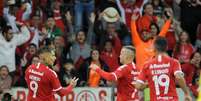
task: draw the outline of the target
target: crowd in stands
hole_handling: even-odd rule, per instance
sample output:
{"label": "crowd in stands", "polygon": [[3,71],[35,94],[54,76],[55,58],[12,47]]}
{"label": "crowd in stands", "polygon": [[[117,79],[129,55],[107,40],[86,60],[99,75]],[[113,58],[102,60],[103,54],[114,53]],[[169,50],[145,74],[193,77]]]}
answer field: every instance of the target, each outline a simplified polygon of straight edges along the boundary
{"label": "crowd in stands", "polygon": [[47,47],[53,50],[56,56],[56,61],[52,69],[58,73],[61,84],[67,86],[66,81],[70,81],[71,78],[75,76],[79,78],[78,86],[84,87],[86,86],[90,87],[109,86],[114,85],[111,83],[104,80],[94,71],[89,68],[90,64],[95,64],[106,71],[112,72],[120,65],[119,58],[121,47],[125,45],[133,45],[136,49],[136,56],[135,60],[138,68],[140,71],[145,62],[154,56],[153,46],[153,42],[156,36],[166,37],[168,44],[167,54],[179,60],[183,71],[185,75],[186,82],[194,97],[198,97],[198,82],[201,66],[201,0],[0,0],[0,93],[3,94],[13,87],[27,87],[24,77],[26,68],[31,64],[36,64],[40,61],[36,51],[43,47]]}

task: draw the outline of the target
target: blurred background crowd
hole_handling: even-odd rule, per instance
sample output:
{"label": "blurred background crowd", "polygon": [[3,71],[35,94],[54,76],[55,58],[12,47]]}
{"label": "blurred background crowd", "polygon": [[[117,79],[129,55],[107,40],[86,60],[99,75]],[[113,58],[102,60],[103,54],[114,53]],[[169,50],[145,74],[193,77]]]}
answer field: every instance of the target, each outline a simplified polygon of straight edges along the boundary
{"label": "blurred background crowd", "polygon": [[[40,61],[37,55],[37,50],[45,46],[50,48],[55,52],[56,58],[55,65],[51,68],[58,73],[60,81],[63,86],[67,86],[66,81],[68,82],[72,77],[76,76],[80,78],[79,81],[78,86],[85,87],[101,87],[110,86],[113,84],[104,80],[95,72],[89,69],[89,65],[96,64],[106,71],[112,72],[120,65],[118,60],[121,47],[125,45],[144,46],[139,48],[139,51],[149,50],[143,43],[150,43],[146,41],[151,39],[162,31],[166,30],[164,35],[167,39],[168,43],[168,49],[167,53],[180,61],[182,69],[185,75],[186,82],[194,97],[197,97],[198,93],[198,81],[200,73],[201,65],[201,0],[0,0],[0,93],[2,95],[8,91],[13,87],[27,87],[24,77],[25,69],[31,64],[36,64]],[[131,20],[133,14],[138,16],[135,22],[139,38],[132,34]],[[171,16],[173,17],[169,26],[164,29],[166,22]],[[137,56],[136,61],[142,60],[143,56],[141,58]],[[137,62],[137,66],[142,66],[142,62]],[[145,55],[149,55],[148,51],[147,51],[142,53]]]}

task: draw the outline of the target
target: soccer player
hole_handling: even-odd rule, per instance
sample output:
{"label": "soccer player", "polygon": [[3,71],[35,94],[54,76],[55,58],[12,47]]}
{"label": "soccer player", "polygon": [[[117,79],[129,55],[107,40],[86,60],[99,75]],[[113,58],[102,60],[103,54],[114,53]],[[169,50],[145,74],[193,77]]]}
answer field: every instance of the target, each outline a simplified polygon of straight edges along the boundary
{"label": "soccer player", "polygon": [[56,58],[54,54],[50,49],[46,48],[43,48],[38,52],[41,63],[35,64],[30,65],[27,69],[25,73],[25,79],[27,83],[29,91],[28,93],[28,97],[27,101],[55,101],[54,94],[56,93],[60,95],[61,96],[63,96],[72,91],[73,87],[76,86],[78,79],[74,78],[71,81],[68,87],[65,88],[61,86],[57,75],[55,71],[54,71],[49,67],[47,66],[51,66],[53,65]]}
{"label": "soccer player", "polygon": [[133,81],[136,80],[139,72],[138,72],[136,67],[133,61],[135,56],[135,48],[131,46],[124,46],[121,51],[120,56],[120,61],[123,65],[117,68],[117,70],[113,72],[109,73],[104,71],[99,68],[99,66],[92,64],[94,65],[90,65],[90,68],[96,71],[100,76],[109,81],[116,81],[117,83],[117,101],[139,101],[137,94],[138,96],[137,88],[136,90],[132,84]]}
{"label": "soccer player", "polygon": [[191,96],[190,98],[189,92],[184,79],[184,75],[182,71],[181,70],[180,63],[176,60],[170,57],[165,53],[167,48],[167,42],[165,38],[161,37],[157,37],[155,41],[154,42],[154,49],[156,53],[156,56],[150,60],[146,63],[145,63],[144,67],[140,73],[138,78],[136,82],[133,83],[137,89],[143,89],[145,83],[147,80],[150,91],[150,97],[151,101],[178,101],[178,98],[176,90],[176,85],[175,83],[176,81],[183,91],[185,95],[185,101],[191,101]]}

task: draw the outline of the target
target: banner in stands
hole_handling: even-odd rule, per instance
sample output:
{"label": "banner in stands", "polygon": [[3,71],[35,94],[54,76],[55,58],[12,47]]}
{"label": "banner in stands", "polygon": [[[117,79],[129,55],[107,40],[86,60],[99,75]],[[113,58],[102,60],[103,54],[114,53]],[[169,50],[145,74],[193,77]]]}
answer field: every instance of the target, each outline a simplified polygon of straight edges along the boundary
{"label": "banner in stands", "polygon": [[[117,90],[115,88],[115,90],[109,87],[103,87],[93,88],[83,87],[81,88],[74,88],[73,92],[70,93],[63,97],[58,96],[60,95],[55,94],[56,100],[57,101],[115,101],[116,97],[112,95],[117,95],[112,93],[115,91],[116,94]],[[24,88],[20,88],[16,87],[18,88],[13,88],[11,92],[14,98],[14,99],[18,99],[18,101],[26,101],[27,95],[28,93],[28,89]],[[177,88],[177,93],[179,97],[179,101],[184,101],[184,95],[183,91],[179,88]],[[150,101],[149,94],[149,89],[146,89],[144,92],[145,97],[144,101]]]}
{"label": "banner in stands", "polygon": [[[106,88],[108,87],[102,88],[91,88],[85,87],[87,88],[83,87],[85,88],[76,88],[70,93],[63,97],[58,96],[60,95],[55,94],[56,100],[57,101],[112,101],[112,88]],[[12,90],[12,94],[14,98],[14,99],[18,99],[18,101],[26,101],[28,92],[28,89],[22,88],[13,88]]]}

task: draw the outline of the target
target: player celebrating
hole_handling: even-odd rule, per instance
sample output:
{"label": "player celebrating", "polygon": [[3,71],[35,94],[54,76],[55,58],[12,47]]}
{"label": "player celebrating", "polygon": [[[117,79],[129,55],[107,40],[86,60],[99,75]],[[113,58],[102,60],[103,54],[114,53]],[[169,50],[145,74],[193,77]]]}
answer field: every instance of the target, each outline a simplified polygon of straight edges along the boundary
{"label": "player celebrating", "polygon": [[112,81],[116,81],[117,83],[117,101],[139,101],[138,99],[137,92],[137,88],[136,90],[132,84],[133,81],[137,79],[138,73],[137,68],[136,68],[134,63],[133,62],[135,55],[135,49],[131,46],[124,46],[121,51],[120,56],[120,61],[123,65],[121,66],[115,71],[111,73],[106,72],[102,70],[96,65],[90,65],[90,68],[96,71],[102,77],[107,80]]}
{"label": "player celebrating", "polygon": [[53,53],[52,51],[47,48],[42,48],[44,49],[39,50],[39,57],[41,61],[41,63],[39,63],[36,65],[33,64],[28,67],[25,73],[25,77],[29,90],[28,97],[27,101],[55,101],[54,94],[55,93],[60,94],[58,95],[63,96],[72,91],[73,87],[76,86],[78,79],[74,78],[71,81],[68,87],[67,88],[63,88],[60,83],[57,75],[55,71],[54,71],[50,68],[47,66],[51,66],[53,65],[56,58]]}
{"label": "player celebrating", "polygon": [[190,97],[188,89],[185,83],[184,76],[183,72],[181,70],[180,63],[176,60],[170,57],[165,53],[167,48],[167,42],[165,38],[161,37],[157,37],[154,43],[154,48],[156,52],[156,56],[152,59],[146,63],[145,63],[144,67],[140,73],[137,81],[133,83],[137,89],[141,89],[143,88],[146,81],[148,81],[148,85],[150,89],[150,93],[151,101],[178,101],[178,98],[176,90],[175,82],[176,80],[178,84],[184,92],[186,101],[191,101],[191,97]]}

